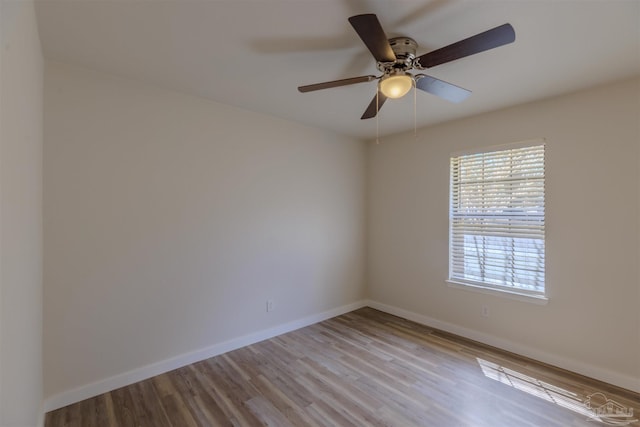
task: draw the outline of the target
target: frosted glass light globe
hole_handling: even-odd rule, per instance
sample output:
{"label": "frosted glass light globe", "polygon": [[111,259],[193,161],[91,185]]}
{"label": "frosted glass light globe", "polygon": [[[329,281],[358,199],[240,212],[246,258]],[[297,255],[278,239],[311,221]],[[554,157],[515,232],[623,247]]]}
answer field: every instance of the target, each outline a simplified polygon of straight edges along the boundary
{"label": "frosted glass light globe", "polygon": [[407,94],[413,85],[413,80],[411,76],[405,73],[406,74],[392,74],[381,79],[379,83],[379,89],[387,98],[400,98]]}

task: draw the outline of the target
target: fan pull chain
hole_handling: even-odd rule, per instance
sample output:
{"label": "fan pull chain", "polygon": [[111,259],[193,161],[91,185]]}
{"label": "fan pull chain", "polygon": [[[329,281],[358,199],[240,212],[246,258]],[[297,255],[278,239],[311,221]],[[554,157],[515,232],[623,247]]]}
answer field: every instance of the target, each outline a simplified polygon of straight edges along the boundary
{"label": "fan pull chain", "polygon": [[417,87],[415,79],[413,82],[414,108],[414,138],[418,139],[417,138],[417,105],[416,107],[417,101]]}
{"label": "fan pull chain", "polygon": [[376,93],[376,144],[379,144],[379,90],[377,90]]}

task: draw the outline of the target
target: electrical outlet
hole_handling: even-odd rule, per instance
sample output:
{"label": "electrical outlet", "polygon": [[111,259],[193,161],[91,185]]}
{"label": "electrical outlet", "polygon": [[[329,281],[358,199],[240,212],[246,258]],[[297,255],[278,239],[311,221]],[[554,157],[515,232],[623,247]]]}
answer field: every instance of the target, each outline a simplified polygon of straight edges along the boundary
{"label": "electrical outlet", "polygon": [[273,311],[274,309],[274,301],[272,300],[267,300],[266,303],[266,311],[269,312]]}
{"label": "electrical outlet", "polygon": [[490,317],[490,313],[489,308],[488,306],[482,306],[481,315],[481,316],[486,318]]}

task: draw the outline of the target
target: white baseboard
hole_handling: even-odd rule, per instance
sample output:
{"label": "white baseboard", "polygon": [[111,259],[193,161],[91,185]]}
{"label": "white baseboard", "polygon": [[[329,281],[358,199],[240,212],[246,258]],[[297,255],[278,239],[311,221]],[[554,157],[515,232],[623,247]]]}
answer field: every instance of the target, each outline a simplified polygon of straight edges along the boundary
{"label": "white baseboard", "polygon": [[446,322],[397,307],[371,300],[367,300],[366,305],[372,308],[428,326],[448,332],[514,353],[551,365],[611,384],[640,393],[640,378],[636,378],[603,368],[592,365],[576,360],[546,352],[482,332]]}
{"label": "white baseboard", "polygon": [[53,395],[44,400],[44,412],[48,412],[143,380],[203,360],[301,328],[366,306],[365,301],[359,301],[354,303],[346,305],[263,330],[226,341],[201,349],[148,365],[136,369]]}

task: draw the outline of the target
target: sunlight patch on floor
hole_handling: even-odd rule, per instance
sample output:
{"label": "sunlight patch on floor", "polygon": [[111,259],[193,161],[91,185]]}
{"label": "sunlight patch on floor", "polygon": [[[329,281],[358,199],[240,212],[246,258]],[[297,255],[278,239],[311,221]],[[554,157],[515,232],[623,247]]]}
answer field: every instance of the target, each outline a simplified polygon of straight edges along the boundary
{"label": "sunlight patch on floor", "polygon": [[592,419],[593,413],[587,408],[582,400],[577,394],[522,373],[483,359],[476,358],[483,372],[486,377],[500,382],[509,386],[527,393],[575,412],[586,416]]}

